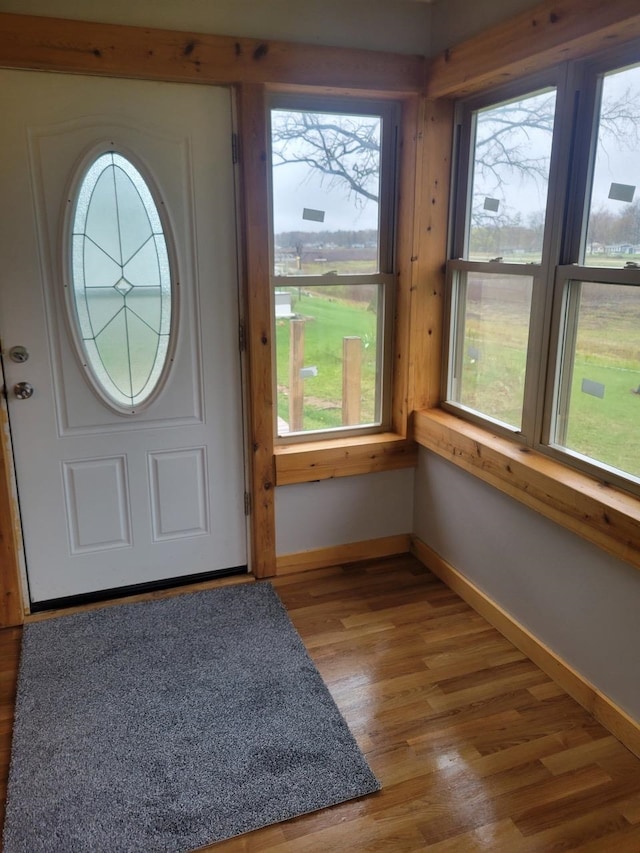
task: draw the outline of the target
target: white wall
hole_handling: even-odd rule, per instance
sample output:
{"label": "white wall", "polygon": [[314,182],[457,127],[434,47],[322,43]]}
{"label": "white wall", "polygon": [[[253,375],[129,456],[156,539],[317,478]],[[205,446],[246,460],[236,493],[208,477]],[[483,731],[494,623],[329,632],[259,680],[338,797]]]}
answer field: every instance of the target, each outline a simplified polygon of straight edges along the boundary
{"label": "white wall", "polygon": [[422,449],[416,477],[414,532],[420,538],[634,718],[640,719],[640,572],[613,557],[434,454]]}
{"label": "white wall", "polygon": [[276,552],[280,555],[407,533],[411,533],[413,518],[413,490],[414,468],[278,487],[275,494],[276,528]]}
{"label": "white wall", "polygon": [[432,5],[414,0],[107,0],[0,0],[0,11],[191,31],[391,51],[410,54],[433,55],[524,9],[538,4],[536,0],[436,0]]}
{"label": "white wall", "polygon": [[191,31],[328,45],[372,49],[424,55],[429,48],[431,8],[428,4],[409,0],[0,0],[0,11]]}

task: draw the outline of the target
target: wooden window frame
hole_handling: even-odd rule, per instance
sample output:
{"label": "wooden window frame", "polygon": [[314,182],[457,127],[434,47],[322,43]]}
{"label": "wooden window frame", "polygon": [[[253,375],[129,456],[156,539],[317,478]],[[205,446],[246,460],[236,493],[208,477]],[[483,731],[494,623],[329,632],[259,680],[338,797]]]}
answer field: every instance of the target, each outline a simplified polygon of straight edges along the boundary
{"label": "wooden window frame", "polygon": [[[249,461],[252,499],[251,544],[253,572],[260,578],[275,572],[274,486],[416,464],[417,452],[413,438],[496,486],[504,479],[512,496],[527,503],[532,473],[512,481],[514,444],[438,409],[440,399],[445,277],[454,100],[640,37],[640,9],[626,0],[591,3],[586,11],[583,0],[546,1],[448,50],[427,63],[422,58],[383,53],[66,20],[0,13],[0,67],[235,86],[237,91],[242,187],[241,221],[244,229],[243,272],[247,342],[246,371],[251,403],[249,415]],[[403,106],[397,249],[398,265],[391,432],[344,443],[342,439],[274,450],[272,422],[268,237],[263,224],[268,221],[265,100],[270,89],[305,91],[308,87],[319,92],[396,98]],[[19,518],[15,496],[5,410],[3,418],[0,488],[0,625],[20,624],[24,619]],[[605,486],[595,487],[593,511],[608,531],[611,552],[640,568],[640,517],[637,499]],[[547,513],[566,528],[575,529],[570,506],[594,483],[589,477],[555,462],[534,508]],[[482,457],[490,442],[498,464],[491,473]],[[516,448],[523,458],[536,459],[535,451]],[[592,527],[588,520],[579,533],[589,539]]]}
{"label": "wooden window frame", "polygon": [[[413,434],[418,443],[636,568],[640,568],[640,502],[638,498],[598,477],[574,469],[566,464],[496,433],[490,426],[471,423],[438,407],[439,403],[432,400],[413,414]],[[567,60],[587,59],[607,49],[620,49],[640,36],[640,11],[621,0],[614,0],[605,7],[593,5],[587,11],[579,0],[560,0],[552,6],[542,3],[436,57],[428,66],[426,91],[434,106],[453,111],[453,100],[488,91],[511,81],[515,82]],[[441,199],[436,229],[440,234],[438,253],[442,263],[447,256],[447,227],[450,213]],[[451,164],[440,159],[439,182],[449,187],[451,176]],[[433,291],[444,288],[444,271],[432,270],[429,278]],[[438,317],[441,337],[446,313],[443,307]],[[441,127],[440,140],[446,140],[446,129]],[[453,137],[453,123],[451,119],[449,138]]]}
{"label": "wooden window frame", "polygon": [[[108,24],[0,12],[0,66],[4,68],[231,86],[236,90],[239,139],[239,221],[242,229],[241,266],[242,311],[246,333],[245,377],[248,390],[248,460],[251,495],[251,569],[256,577],[272,576],[276,570],[274,497],[275,485],[413,466],[417,461],[417,446],[408,436],[408,415],[414,405],[411,397],[409,339],[416,283],[414,208],[416,203],[416,161],[422,156],[421,93],[424,83],[425,61],[422,57],[380,52]],[[266,103],[273,90],[396,100],[402,104],[400,197],[397,240],[398,276],[393,354],[393,395],[390,433],[323,442],[320,449],[312,442],[291,452],[274,453],[270,306]],[[0,566],[0,626],[21,624],[27,611],[19,520],[5,405],[0,457],[0,536],[3,560]]]}
{"label": "wooden window frame", "polygon": [[[376,384],[377,414],[375,422],[315,430],[300,430],[291,434],[279,435],[275,424],[275,446],[319,442],[336,438],[356,438],[389,431],[391,407],[391,352],[395,295],[395,212],[397,199],[398,145],[400,104],[390,100],[373,100],[362,96],[334,98],[309,94],[271,93],[268,105],[270,115],[279,110],[355,116],[378,117],[381,123],[380,155],[379,160],[380,187],[378,231],[378,247],[379,267],[371,274],[353,274],[330,271],[322,275],[291,276],[274,272],[275,235],[272,215],[270,233],[272,257],[271,289],[274,293],[278,288],[301,286],[313,290],[314,286],[349,285],[376,285],[380,296],[377,314],[378,319]],[[274,398],[277,399],[277,369],[274,364]],[[271,139],[269,147],[271,171],[273,177],[272,146]],[[270,183],[271,205],[273,210],[273,179]]]}
{"label": "wooden window frame", "polygon": [[[394,316],[392,320],[392,336],[389,429],[365,435],[341,434],[331,438],[317,434],[299,438],[295,443],[277,443],[272,435],[276,485],[286,485],[416,466],[417,462],[417,446],[408,434],[409,413],[415,408],[411,398],[409,356],[412,318],[415,312],[417,283],[419,272],[416,266],[415,243],[418,237],[414,217],[419,187],[414,179],[419,159],[422,155],[423,139],[420,129],[423,118],[423,105],[418,95],[396,96],[392,93],[376,92],[375,98],[396,101],[400,110],[397,174],[398,195],[396,215]],[[269,95],[296,92],[310,93],[308,88],[269,86]],[[346,92],[345,95],[354,97],[355,102],[369,96],[362,92]]]}
{"label": "wooden window frame", "polygon": [[[565,292],[568,281],[589,281],[613,284],[640,285],[640,275],[635,268],[582,266],[580,252],[586,226],[584,200],[589,197],[598,110],[595,94],[598,75],[639,63],[640,41],[634,42],[628,50],[619,49],[550,69],[546,74],[529,77],[459,103],[461,137],[457,154],[452,244],[454,248],[449,252],[445,317],[445,353],[443,357],[443,409],[558,460],[640,497],[638,476],[612,468],[603,461],[572,450],[556,437],[556,417],[564,412],[567,401],[564,336],[574,339],[568,317],[577,322],[576,309],[565,305]],[[523,263],[466,259],[470,222],[472,144],[475,114],[480,110],[552,87],[556,89],[556,117],[551,148],[543,246],[541,262]],[[459,309],[461,287],[456,281],[467,272],[529,277],[533,280],[521,425],[507,425],[479,409],[469,408],[457,399],[456,378],[460,371],[462,314]],[[581,107],[576,113],[572,106],[579,102]],[[556,386],[562,376],[562,389]]]}

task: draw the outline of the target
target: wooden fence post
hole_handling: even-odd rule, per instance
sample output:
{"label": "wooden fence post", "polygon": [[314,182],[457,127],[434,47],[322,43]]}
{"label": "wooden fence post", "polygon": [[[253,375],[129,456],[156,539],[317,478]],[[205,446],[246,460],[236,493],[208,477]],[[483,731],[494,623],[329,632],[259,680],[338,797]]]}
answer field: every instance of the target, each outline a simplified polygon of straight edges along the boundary
{"label": "wooden fence post", "polygon": [[289,430],[293,432],[302,430],[303,426],[304,382],[301,372],[304,362],[304,335],[305,319],[291,318],[290,323],[289,383]]}
{"label": "wooden fence post", "polygon": [[342,425],[355,425],[360,423],[361,417],[361,377],[362,343],[361,338],[356,336],[343,337],[343,381],[342,404]]}

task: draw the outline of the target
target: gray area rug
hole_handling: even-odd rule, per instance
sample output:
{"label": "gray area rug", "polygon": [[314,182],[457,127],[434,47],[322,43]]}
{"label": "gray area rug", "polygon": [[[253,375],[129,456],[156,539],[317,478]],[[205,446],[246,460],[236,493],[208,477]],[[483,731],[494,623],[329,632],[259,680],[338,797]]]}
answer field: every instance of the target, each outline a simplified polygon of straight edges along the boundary
{"label": "gray area rug", "polygon": [[4,837],[4,853],[99,853],[185,851],[376,791],[380,788],[273,588],[267,582],[229,587],[145,603],[114,606],[25,626],[20,670]]}

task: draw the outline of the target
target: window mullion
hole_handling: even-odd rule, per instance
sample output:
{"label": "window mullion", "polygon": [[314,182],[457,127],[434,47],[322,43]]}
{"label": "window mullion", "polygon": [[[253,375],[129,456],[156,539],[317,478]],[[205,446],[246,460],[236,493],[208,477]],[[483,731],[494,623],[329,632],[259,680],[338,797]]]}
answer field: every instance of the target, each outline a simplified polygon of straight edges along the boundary
{"label": "window mullion", "polygon": [[575,241],[571,226],[572,218],[571,213],[580,194],[574,184],[569,184],[567,176],[574,174],[581,140],[579,118],[581,71],[574,65],[566,63],[559,80],[554,131],[554,145],[550,170],[550,184],[544,258],[542,274],[541,305],[542,317],[536,342],[537,362],[531,373],[531,386],[529,398],[529,425],[532,447],[541,448],[548,440],[555,385],[559,375],[555,361],[560,351],[560,309],[564,299],[562,285],[556,273],[559,264],[563,262]]}
{"label": "window mullion", "polygon": [[[574,361],[576,346],[579,313],[581,284],[569,288],[568,278],[558,272],[558,286],[562,288],[562,299],[561,328],[557,344],[557,364],[555,401],[553,416],[554,427],[553,444],[566,444],[567,437],[568,415],[570,397],[574,374]],[[551,435],[547,439],[551,444]]]}
{"label": "window mullion", "polygon": [[450,384],[448,397],[453,400],[459,399],[460,393],[460,386],[464,353],[464,336],[457,331],[465,328],[466,299],[466,276],[460,276],[458,271],[452,271],[450,284],[452,296],[452,311],[450,327],[451,351],[449,370]]}

